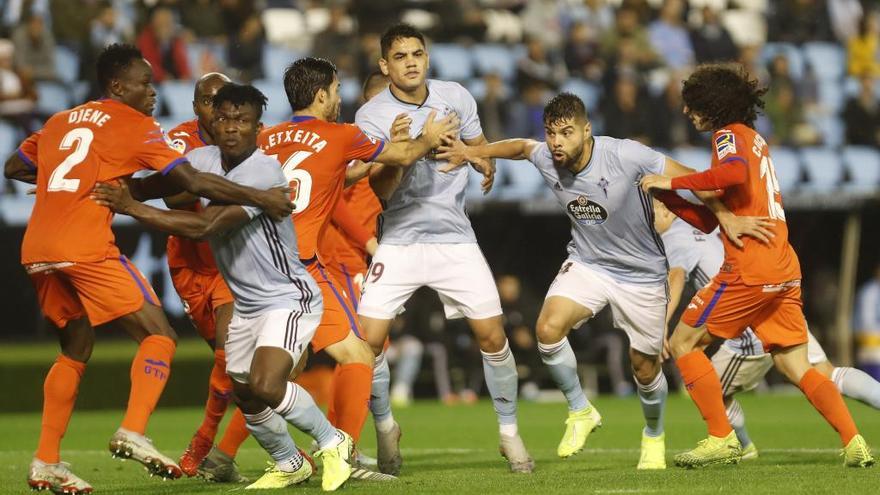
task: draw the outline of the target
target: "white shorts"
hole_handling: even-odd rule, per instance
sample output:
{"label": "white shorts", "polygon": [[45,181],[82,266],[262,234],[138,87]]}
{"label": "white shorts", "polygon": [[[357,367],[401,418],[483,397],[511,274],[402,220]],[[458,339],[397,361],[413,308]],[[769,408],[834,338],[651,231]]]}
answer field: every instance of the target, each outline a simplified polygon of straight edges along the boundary
{"label": "white shorts", "polygon": [[[574,260],[568,259],[563,264],[561,269],[548,290],[546,297],[559,296],[567,298],[587,308],[595,315],[607,305],[611,306],[614,325],[628,334],[631,349],[650,355],[659,355],[662,350],[667,300],[667,292],[665,282],[655,285],[626,284],[615,280],[609,276]],[[575,324],[576,328],[583,324],[585,320]]]}
{"label": "white shorts", "polygon": [[501,305],[494,279],[483,254],[476,243],[447,244],[419,244],[397,245],[380,244],[365,279],[363,291],[357,314],[376,319],[392,319],[402,311],[404,305],[417,289],[426,286],[437,292],[444,306],[446,318],[484,319],[501,315]]}
{"label": "white shorts", "polygon": [[816,365],[829,360],[824,350],[812,333],[812,332],[808,330],[808,341],[807,345],[808,359],[810,365]]}
{"label": "white shorts", "polygon": [[754,389],[763,379],[766,374],[773,365],[772,356],[768,353],[756,355],[748,355],[737,353],[725,345],[721,345],[716,353],[712,356],[711,361],[721,381],[723,397],[728,397],[740,392]]}
{"label": "white shorts", "polygon": [[313,337],[322,317],[322,312],[306,312],[277,309],[252,317],[247,317],[234,313],[229,325],[225,349],[227,363],[226,371],[231,378],[241,383],[247,383],[255,350],[259,347],[277,347],[285,350],[292,357],[294,367],[299,361]]}

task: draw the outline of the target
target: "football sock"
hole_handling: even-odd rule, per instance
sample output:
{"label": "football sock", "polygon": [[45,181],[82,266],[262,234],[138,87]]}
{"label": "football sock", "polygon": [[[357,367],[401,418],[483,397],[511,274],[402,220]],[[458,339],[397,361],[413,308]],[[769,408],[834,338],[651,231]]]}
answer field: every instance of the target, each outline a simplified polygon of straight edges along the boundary
{"label": "football sock", "polygon": [[644,431],[645,435],[649,437],[657,437],[663,434],[664,428],[664,413],[668,391],[668,384],[664,374],[661,370],[653,381],[646,385],[640,383],[636,380],[638,390],[638,394],[641,404],[646,424]]}
{"label": "football sock", "polygon": [[811,403],[839,434],[844,446],[859,432],[840,393],[831,381],[821,373],[812,368],[803,375],[800,381],[799,386]]}
{"label": "football sock", "polygon": [[338,444],[337,430],[332,426],[306,390],[294,383],[288,382],[286,386],[286,393],[275,411],[296,428],[309,435],[317,441],[320,448],[323,449]]}
{"label": "football sock", "polygon": [[[244,414],[247,428],[263,449],[273,458],[280,469],[287,471],[295,471],[301,464],[301,457],[292,438],[287,430],[287,422],[270,408],[267,408],[258,414]],[[296,465],[296,457],[300,458],[299,465]],[[295,464],[297,468],[292,468]]]}
{"label": "football sock", "polygon": [[543,362],[548,368],[556,384],[566,397],[570,411],[577,411],[585,409],[591,406],[582,388],[577,372],[577,361],[574,353],[567,338],[563,338],[560,342],[553,344],[538,343],[538,350]]}
{"label": "football sock", "polygon": [[860,401],[876,409],[880,409],[880,382],[874,380],[871,376],[859,369],[848,367],[835,367],[832,372],[831,379],[843,395]]}
{"label": "football sock", "polygon": [[214,363],[209,380],[209,392],[205,410],[205,415],[202,423],[197,432],[208,439],[213,440],[217,433],[218,427],[226,411],[231,397],[232,389],[232,383],[225,370],[226,367],[225,350],[215,350],[214,355]]}
{"label": "football sock", "polygon": [[726,399],[726,411],[728,420],[743,448],[747,447],[752,444],[745,425],[745,418],[744,413],[738,401],[731,397],[731,398]]}
{"label": "football sock", "polygon": [[[515,361],[506,339],[502,350],[494,353],[487,353],[481,350],[485,379],[498,419],[499,425],[517,425],[516,415],[517,405],[518,379]],[[516,428],[508,426],[502,430],[509,435]]]}
{"label": "football sock", "polygon": [[232,458],[236,456],[241,444],[247,439],[249,435],[244,416],[240,409],[236,408],[229,423],[226,427],[223,437],[217,446],[218,449]]}
{"label": "football sock", "polygon": [[687,390],[707,424],[709,435],[717,437],[726,437],[732,429],[728,421],[725,408],[723,403],[721,383],[713,366],[702,350],[698,349],[682,356],[676,362]]}
{"label": "football sock", "polygon": [[359,440],[362,428],[368,414],[373,371],[373,367],[360,363],[352,363],[343,365],[337,365],[334,375],[333,396],[331,401],[334,405],[335,418],[332,424],[350,435],[356,443]]}
{"label": "football sock", "polygon": [[53,464],[60,462],[60,443],[66,431],[74,406],[78,392],[79,384],[87,364],[74,360],[60,354],[46,376],[43,389],[44,393],[44,401],[40,437],[35,457],[46,463]]}
{"label": "football sock", "polygon": [[384,352],[375,357],[371,388],[370,401],[370,410],[373,416],[376,427],[380,432],[388,432],[393,428],[394,420],[391,409],[390,400],[390,384],[391,374]]}
{"label": "football sock", "polygon": [[175,342],[170,338],[158,335],[152,335],[143,339],[132,363],[130,374],[131,380],[131,387],[128,405],[121,427],[132,432],[144,435],[149,417],[153,411],[163,391],[170,373],[170,365],[175,352],[176,346]]}

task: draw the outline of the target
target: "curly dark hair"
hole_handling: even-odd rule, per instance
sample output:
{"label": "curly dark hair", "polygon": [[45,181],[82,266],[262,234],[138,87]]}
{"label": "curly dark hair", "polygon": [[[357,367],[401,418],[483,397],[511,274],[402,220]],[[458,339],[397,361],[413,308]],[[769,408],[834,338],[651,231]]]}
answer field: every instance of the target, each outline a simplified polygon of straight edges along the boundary
{"label": "curly dark hair", "polygon": [[229,103],[234,106],[251,105],[256,112],[258,122],[267,105],[268,99],[263,93],[253,86],[249,85],[241,85],[230,82],[221,87],[216,94],[213,99],[212,105],[215,110],[221,107],[223,103]]}
{"label": "curly dark hair", "polygon": [[690,111],[699,115],[714,131],[730,124],[740,122],[752,128],[760,110],[764,108],[763,95],[767,92],[767,88],[759,87],[757,80],[752,78],[741,64],[708,64],[699,66],[683,83],[682,94],[683,103]]}
{"label": "curly dark hair", "polygon": [[555,124],[565,120],[580,118],[586,120],[587,116],[587,112],[583,101],[575,95],[567,92],[563,92],[552,98],[545,106],[543,112],[543,121],[545,125]]}

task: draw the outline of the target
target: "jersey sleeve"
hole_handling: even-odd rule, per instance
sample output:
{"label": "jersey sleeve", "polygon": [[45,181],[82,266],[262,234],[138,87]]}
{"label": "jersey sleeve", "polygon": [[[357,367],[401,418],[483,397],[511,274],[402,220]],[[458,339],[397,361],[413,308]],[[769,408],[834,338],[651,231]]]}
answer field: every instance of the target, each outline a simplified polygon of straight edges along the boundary
{"label": "jersey sleeve", "polygon": [[473,96],[463,87],[459,85],[460,95],[460,101],[459,116],[461,121],[460,134],[461,139],[475,139],[482,135],[483,133],[477,110],[477,104]]}
{"label": "jersey sleeve", "polygon": [[748,159],[746,155],[746,147],[741,136],[728,129],[721,129],[714,134],[713,141],[712,167],[730,163],[739,163],[748,167]]}
{"label": "jersey sleeve", "polygon": [[382,129],[380,123],[376,117],[371,116],[370,110],[373,110],[373,105],[367,104],[357,111],[355,118],[355,125],[364,133],[376,139],[390,139],[390,135],[391,129]]}
{"label": "jersey sleeve", "polygon": [[365,134],[357,125],[343,124],[348,142],[344,159],[346,163],[352,160],[360,160],[366,162],[371,162],[381,153],[384,148],[385,144],[384,140],[372,137]]}
{"label": "jersey sleeve", "polygon": [[158,171],[165,175],[178,165],[187,161],[181,153],[171,147],[162,130],[156,121],[151,119],[144,119],[144,123],[140,124],[137,129],[136,139],[139,141],[133,151],[133,158],[139,165],[147,169]]}
{"label": "jersey sleeve", "polygon": [[642,174],[649,175],[662,175],[665,169],[666,156],[636,141],[626,139],[621,142],[621,151],[620,156],[635,166]]}
{"label": "jersey sleeve", "polygon": [[550,153],[549,148],[546,142],[542,142],[536,145],[529,156],[529,161],[533,163],[539,169],[543,168],[548,161],[553,161]]}
{"label": "jersey sleeve", "polygon": [[29,136],[29,137],[22,142],[17,151],[17,154],[24,163],[33,170],[36,170],[38,159],[37,161],[38,153],[37,155],[38,142],[40,137],[41,131],[37,131]]}

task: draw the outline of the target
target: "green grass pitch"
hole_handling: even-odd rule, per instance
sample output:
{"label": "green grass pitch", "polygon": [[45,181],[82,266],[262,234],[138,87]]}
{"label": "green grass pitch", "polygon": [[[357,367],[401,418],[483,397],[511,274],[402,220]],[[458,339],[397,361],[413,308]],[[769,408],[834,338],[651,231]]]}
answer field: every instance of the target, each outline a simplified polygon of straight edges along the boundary
{"label": "green grass pitch", "polygon": [[[594,401],[604,417],[604,426],[590,437],[585,451],[567,461],[556,458],[555,448],[563,429],[565,407],[561,404],[521,404],[519,417],[521,433],[538,466],[533,475],[510,474],[498,453],[495,419],[489,403],[447,407],[427,400],[395,412],[403,430],[404,467],[399,483],[350,482],[342,489],[349,493],[451,493],[509,494],[526,493],[720,493],[880,493],[880,473],[877,468],[861,470],[843,468],[838,452],[838,437],[800,395],[746,395],[741,398],[751,435],[760,451],[759,459],[736,466],[721,466],[691,471],[672,467],[671,454],[692,447],[706,432],[696,410],[687,397],[671,395],[666,418],[668,470],[657,472],[638,472],[636,468],[642,420],[638,400],[600,397]],[[97,494],[218,494],[241,490],[242,486],[209,484],[195,478],[166,482],[148,476],[138,464],[111,459],[105,445],[121,419],[121,411],[87,411],[75,413],[62,447],[63,459],[72,463],[76,473],[93,483]],[[40,417],[37,413],[0,415],[0,493],[28,493],[25,474],[38,436]],[[148,432],[160,449],[175,457],[182,451],[201,418],[201,410],[164,408],[155,413]],[[852,412],[868,441],[880,446],[880,413],[850,400]],[[237,459],[244,475],[254,478],[260,474],[268,457],[248,438]],[[317,476],[304,486],[288,488],[288,492],[319,493],[321,484]],[[374,453],[373,425],[368,422],[362,444],[366,453]],[[294,434],[299,445],[307,445],[301,433]]]}

